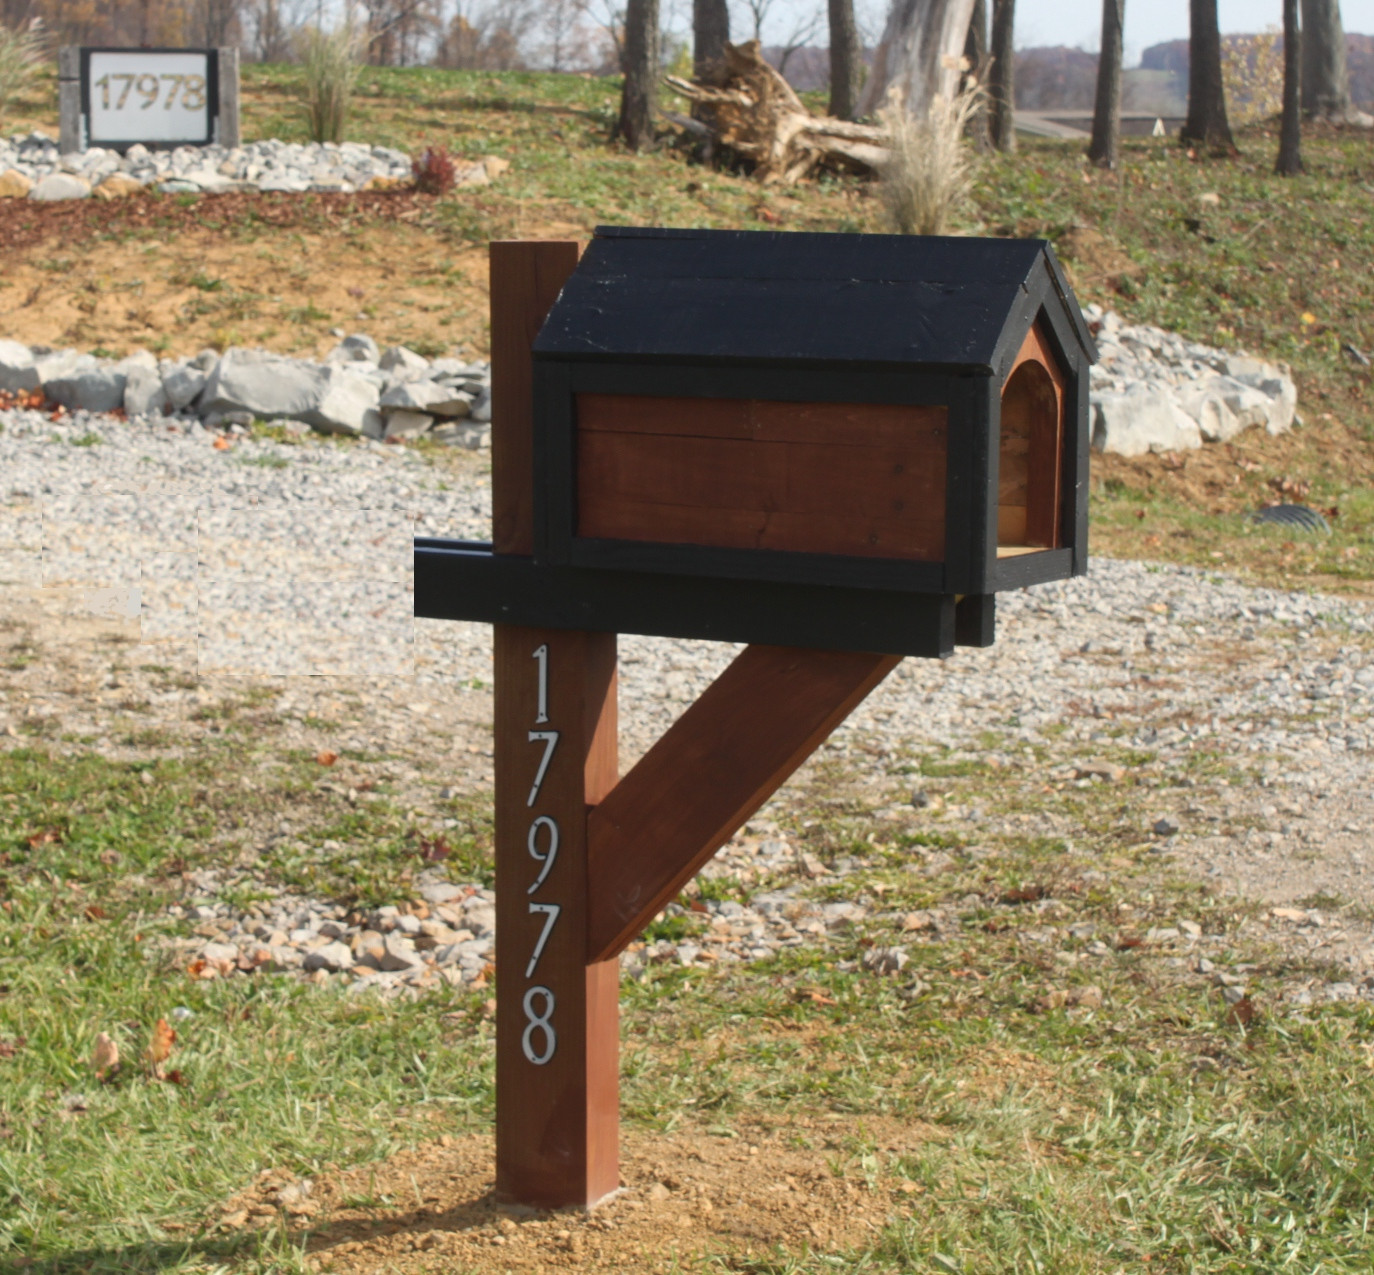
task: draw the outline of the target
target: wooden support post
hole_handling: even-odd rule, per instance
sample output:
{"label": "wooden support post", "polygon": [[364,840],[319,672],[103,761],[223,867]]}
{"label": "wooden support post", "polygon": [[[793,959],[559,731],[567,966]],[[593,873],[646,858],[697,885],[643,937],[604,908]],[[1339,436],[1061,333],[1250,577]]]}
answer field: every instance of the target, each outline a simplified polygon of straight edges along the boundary
{"label": "wooden support post", "polygon": [[[618,1188],[618,953],[900,660],[900,656],[749,646],[618,785],[615,635],[499,626],[495,630],[496,873],[497,883],[497,1190],[522,1203],[541,1207],[590,1206]],[[491,246],[494,550],[528,556],[533,550],[533,508],[531,343],[578,256],[570,243],[496,243]]]}
{"label": "wooden support post", "polygon": [[68,154],[83,150],[80,72],[80,46],[62,46],[58,53],[59,154]]}
{"label": "wooden support post", "polygon": [[591,891],[587,955],[592,961],[614,958],[899,662],[899,656],[752,646],[746,648],[593,811],[588,824]]}
{"label": "wooden support post", "polygon": [[496,626],[495,635],[496,883],[497,899],[497,1190],[519,1202],[540,1207],[590,1206],[618,1188],[618,961],[586,961],[588,893],[586,811],[612,789],[617,777],[616,638],[608,634]]}
{"label": "wooden support post", "polygon": [[[616,638],[611,634],[495,627],[495,715],[497,950],[497,1191],[519,1202],[539,1207],[590,1206],[618,1188],[618,962],[586,962],[587,905],[586,824],[588,810],[612,788],[617,779]],[[533,544],[531,343],[578,257],[578,244],[568,242],[501,242],[490,245],[493,397],[493,521],[496,552],[529,555]]]}

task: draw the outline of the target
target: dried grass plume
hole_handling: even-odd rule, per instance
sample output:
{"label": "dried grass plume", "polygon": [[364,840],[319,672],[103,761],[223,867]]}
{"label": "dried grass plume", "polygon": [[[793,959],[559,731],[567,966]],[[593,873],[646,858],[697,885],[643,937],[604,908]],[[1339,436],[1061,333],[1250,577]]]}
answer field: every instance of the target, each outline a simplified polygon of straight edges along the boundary
{"label": "dried grass plume", "polygon": [[947,233],[956,214],[971,193],[976,158],[967,137],[969,123],[979,109],[986,91],[972,82],[952,99],[935,95],[924,118],[914,117],[905,110],[899,89],[892,89],[877,116],[887,135],[889,153],[879,167],[880,182],[879,191],[891,227],[900,234],[937,235]]}

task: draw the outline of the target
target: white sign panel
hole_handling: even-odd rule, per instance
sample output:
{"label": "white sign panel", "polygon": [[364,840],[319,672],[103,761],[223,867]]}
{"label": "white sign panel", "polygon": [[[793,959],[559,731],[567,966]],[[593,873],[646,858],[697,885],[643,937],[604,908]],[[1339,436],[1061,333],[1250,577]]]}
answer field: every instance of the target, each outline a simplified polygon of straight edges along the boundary
{"label": "white sign panel", "polygon": [[211,104],[210,53],[203,51],[90,51],[86,87],[88,95],[89,145],[144,143],[157,144],[204,144],[211,140]]}

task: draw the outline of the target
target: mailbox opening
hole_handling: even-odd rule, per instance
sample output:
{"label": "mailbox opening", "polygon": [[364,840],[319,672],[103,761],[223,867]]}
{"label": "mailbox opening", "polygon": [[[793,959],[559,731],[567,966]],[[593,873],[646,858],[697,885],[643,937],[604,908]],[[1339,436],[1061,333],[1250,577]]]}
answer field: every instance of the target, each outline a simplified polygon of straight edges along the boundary
{"label": "mailbox opening", "polygon": [[1038,324],[1032,328],[1001,395],[998,502],[998,557],[1004,557],[1061,546],[1061,504],[1064,422],[1064,378]]}

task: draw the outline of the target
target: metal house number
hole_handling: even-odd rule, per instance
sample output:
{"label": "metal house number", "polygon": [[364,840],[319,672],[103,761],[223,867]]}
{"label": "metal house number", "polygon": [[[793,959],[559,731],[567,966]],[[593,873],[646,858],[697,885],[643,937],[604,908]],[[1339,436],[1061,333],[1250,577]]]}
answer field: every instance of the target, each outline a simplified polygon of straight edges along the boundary
{"label": "metal house number", "polygon": [[[552,1020],[556,1005],[554,993],[546,986],[535,984],[526,989],[523,999],[523,1007],[527,1022],[522,1035],[522,1048],[527,1060],[540,1067],[553,1059],[557,1046],[557,1036]],[[544,886],[554,865],[559,847],[559,830],[556,822],[550,815],[536,815],[529,828],[527,843],[530,856],[541,866],[526,894],[533,895]],[[529,901],[529,913],[543,917],[542,927],[525,970],[526,979],[533,979],[541,957],[560,915],[561,907],[557,903]],[[559,740],[559,731],[545,728],[529,730],[529,743],[542,745],[542,752],[527,801],[528,808],[535,806]],[[535,726],[546,726],[548,721],[549,648],[546,642],[535,649],[531,655],[537,664],[537,705]]]}

